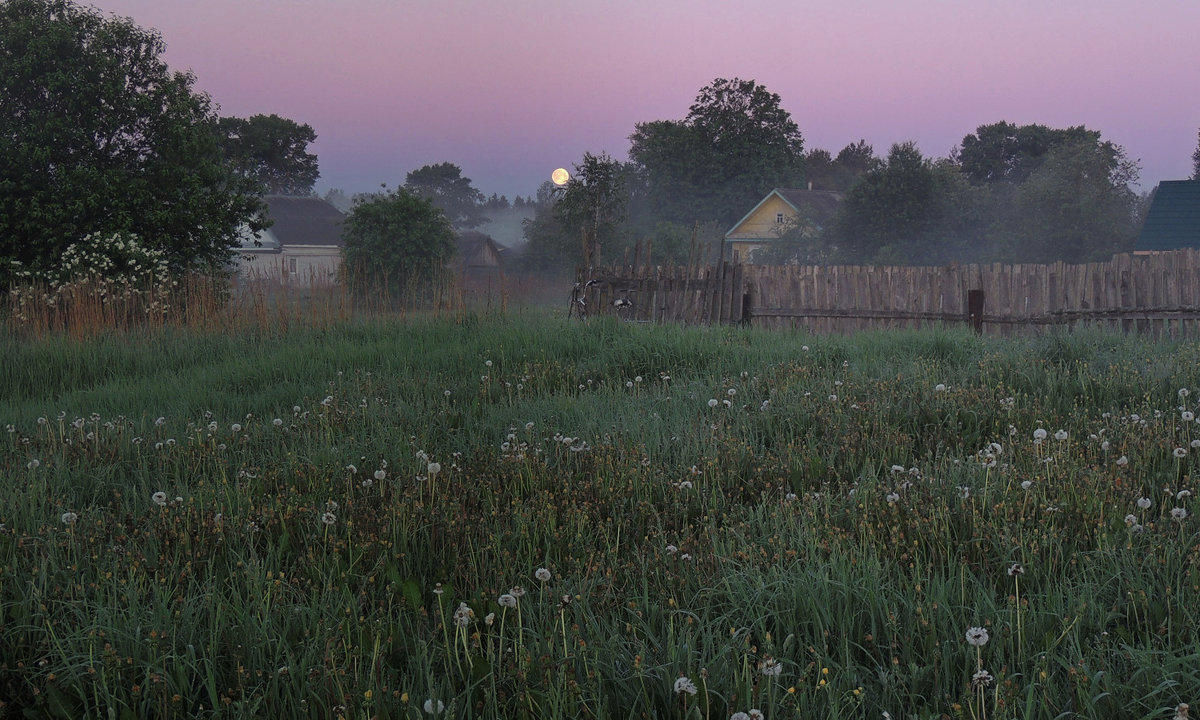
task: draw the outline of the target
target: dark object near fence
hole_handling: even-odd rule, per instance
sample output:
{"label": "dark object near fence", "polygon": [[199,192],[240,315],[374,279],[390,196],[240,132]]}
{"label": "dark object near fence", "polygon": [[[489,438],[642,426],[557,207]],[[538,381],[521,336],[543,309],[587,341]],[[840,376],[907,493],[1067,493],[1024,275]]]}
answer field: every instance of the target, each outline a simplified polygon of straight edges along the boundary
{"label": "dark object near fence", "polygon": [[[592,314],[614,314],[630,321],[693,324],[749,324],[766,327],[803,327],[816,332],[849,332],[866,329],[967,323],[978,332],[1008,334],[1022,330],[1088,324],[1170,336],[1200,336],[1200,250],[1182,250],[1164,253],[1115,256],[1110,262],[1069,265],[998,264],[927,267],[861,266],[774,266],[727,264],[715,266],[621,266],[591,269],[590,283],[576,285]],[[619,297],[630,305],[614,305]]]}

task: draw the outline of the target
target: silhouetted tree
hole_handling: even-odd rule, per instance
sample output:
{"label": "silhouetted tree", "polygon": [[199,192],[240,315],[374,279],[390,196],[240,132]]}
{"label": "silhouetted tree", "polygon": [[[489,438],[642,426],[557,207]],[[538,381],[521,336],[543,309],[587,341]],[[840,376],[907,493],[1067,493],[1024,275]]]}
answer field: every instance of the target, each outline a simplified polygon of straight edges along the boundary
{"label": "silhouetted tree", "polygon": [[483,214],[484,195],[474,187],[470,179],[462,176],[459,166],[446,162],[434,165],[428,165],[408,173],[404,187],[409,190],[431,200],[434,206],[440,208],[456,229],[468,229],[477,227],[488,220]]}
{"label": "silhouetted tree", "polygon": [[730,225],[774,187],[796,186],[803,180],[803,138],[797,125],[779,103],[781,98],[753,80],[717,79],[701,90],[683,121],[658,121],[638,124],[631,138],[630,159],[644,170],[651,209],[656,218],[684,223],[714,219]]}
{"label": "silhouetted tree", "polygon": [[316,140],[316,135],[312,127],[274,114],[264,115],[259,114],[246,119],[231,117],[221,118],[218,124],[221,148],[226,160],[238,175],[260,182],[264,193],[272,194],[309,196],[320,174],[317,157],[307,151],[308,145]]}

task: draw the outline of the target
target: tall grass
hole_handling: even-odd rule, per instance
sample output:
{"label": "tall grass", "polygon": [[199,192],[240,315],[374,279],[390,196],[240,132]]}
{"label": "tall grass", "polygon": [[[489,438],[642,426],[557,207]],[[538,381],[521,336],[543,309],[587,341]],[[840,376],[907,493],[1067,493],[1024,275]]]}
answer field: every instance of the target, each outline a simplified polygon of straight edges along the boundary
{"label": "tall grass", "polygon": [[[1197,631],[1200,550],[1191,506],[1196,458],[1197,347],[1100,333],[999,340],[946,330],[817,337],[730,328],[653,328],[606,321],[573,324],[547,313],[481,314],[465,311],[442,317],[357,318],[268,332],[166,328],[84,339],[12,337],[0,371],[0,469],[8,480],[0,491],[0,713],[71,717],[427,717],[650,717],[726,718],[755,708],[774,717],[1167,717],[1200,692]],[[978,648],[965,639],[971,627],[986,628],[990,640]]]}

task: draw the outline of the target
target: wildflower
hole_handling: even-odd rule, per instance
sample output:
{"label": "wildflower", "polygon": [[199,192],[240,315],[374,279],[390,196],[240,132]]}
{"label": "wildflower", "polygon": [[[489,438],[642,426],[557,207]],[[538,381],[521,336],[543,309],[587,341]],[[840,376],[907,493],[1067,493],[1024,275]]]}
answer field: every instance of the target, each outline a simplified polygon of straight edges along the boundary
{"label": "wildflower", "polygon": [[750,720],[750,717],[747,713],[739,711],[734,713],[730,716],[730,720]]}
{"label": "wildflower", "polygon": [[177,504],[182,504],[184,499],[180,496],[176,496],[174,499],[174,503]]}
{"label": "wildflower", "polygon": [[1185,489],[1179,491],[1176,495],[1176,500],[1181,500],[1192,495],[1191,491]]}
{"label": "wildflower", "polygon": [[456,625],[464,627],[470,624],[474,619],[475,615],[472,609],[465,603],[460,603],[459,608],[454,612],[453,618]]}
{"label": "wildflower", "polygon": [[27,464],[27,469],[32,470],[37,469],[40,465],[40,461],[36,459],[31,459]]}
{"label": "wildflower", "polygon": [[1185,508],[1181,507],[1174,507],[1170,512],[1171,517],[1175,520],[1181,522],[1187,517],[1187,512]]}
{"label": "wildflower", "polygon": [[1188,720],[1189,714],[1189,705],[1186,703],[1181,703],[1176,706],[1173,720]]}
{"label": "wildflower", "polygon": [[517,598],[511,594],[506,593],[499,596],[497,601],[499,605],[505,608],[515,608],[517,605]]}
{"label": "wildflower", "polygon": [[765,656],[759,664],[759,668],[763,675],[773,677],[781,675],[783,668],[782,664],[777,660],[770,656]]}
{"label": "wildflower", "polygon": [[1065,441],[1068,437],[1068,433],[1063,429],[1057,430],[1054,436],[1055,440],[1060,441]]}
{"label": "wildflower", "polygon": [[934,388],[934,392],[945,392],[947,389],[946,384],[938,383]]}
{"label": "wildflower", "polygon": [[1048,434],[1046,430],[1042,428],[1036,428],[1033,434],[1033,437],[1035,444],[1039,444],[1046,438]]}
{"label": "wildflower", "polygon": [[163,507],[167,505],[167,497],[165,492],[159,491],[154,493],[153,492],[151,499],[154,504],[158,506]]}
{"label": "wildflower", "polygon": [[765,716],[761,710],[757,709],[750,709],[748,712],[748,717],[752,720],[764,720]]}
{"label": "wildflower", "polygon": [[538,568],[535,572],[535,577],[540,581],[545,582],[551,580],[551,572],[546,568]]}
{"label": "wildflower", "polygon": [[1014,562],[1007,571],[1009,576],[1013,576],[1015,577],[1024,574],[1025,570],[1023,564],[1019,562]]}
{"label": "wildflower", "polygon": [[[427,699],[423,705],[424,711],[428,714],[439,714],[443,712],[445,708],[444,703],[440,700],[435,701],[431,699]],[[434,706],[436,701],[436,707]]]}
{"label": "wildflower", "polygon": [[1178,459],[1181,459],[1187,456],[1187,450],[1182,447],[1178,447],[1173,450],[1173,456]]}
{"label": "wildflower", "polygon": [[958,489],[960,496],[964,499],[969,499],[971,492],[970,488],[966,486],[959,486]]}
{"label": "wildflower", "polygon": [[677,484],[678,489],[683,490],[689,490],[693,488],[693,482],[685,480]]}
{"label": "wildflower", "polygon": [[1190,393],[1189,389],[1185,388],[1181,388],[1178,392],[1178,396],[1182,399],[1188,397]]}
{"label": "wildflower", "polygon": [[72,526],[76,523],[78,519],[78,515],[76,513],[68,511],[63,513],[60,517],[62,523],[68,526]]}
{"label": "wildflower", "polygon": [[485,363],[484,363],[486,367],[492,367],[494,363],[490,359],[485,361]]}
{"label": "wildflower", "polygon": [[708,406],[711,408],[715,408],[719,403],[718,399],[712,398],[708,400]]}
{"label": "wildflower", "polygon": [[[158,417],[154,422],[155,426],[160,427],[166,423],[165,417]],[[40,423],[44,418],[39,418]]]}
{"label": "wildflower", "polygon": [[326,525],[333,525],[337,519],[335,513],[327,511],[321,515],[321,519],[322,523]]}
{"label": "wildflower", "polygon": [[690,695],[697,695],[697,689],[694,683],[686,676],[680,676],[674,683],[674,691],[677,695],[680,694],[686,693]]}
{"label": "wildflower", "polygon": [[491,627],[494,623],[495,617],[495,613],[493,612],[487,614],[484,619],[484,624]]}
{"label": "wildflower", "polygon": [[1140,497],[1136,503],[1139,508],[1143,510],[1149,509],[1152,505],[1152,500],[1147,497]]}
{"label": "wildflower", "polygon": [[1190,447],[1194,449],[1200,449],[1200,438],[1196,438],[1198,439],[1193,439],[1190,443]]}
{"label": "wildflower", "polygon": [[518,599],[524,596],[526,592],[522,586],[515,586],[509,589],[509,593],[513,596]]}
{"label": "wildflower", "polygon": [[1126,455],[1122,455],[1114,462],[1119,466],[1123,466],[1128,465],[1129,461]]}
{"label": "wildflower", "polygon": [[729,388],[727,391],[727,395],[731,397],[735,396],[737,392],[735,388]]}
{"label": "wildflower", "polygon": [[430,462],[427,466],[427,473],[430,479],[434,478],[442,469],[440,463],[434,462]]}
{"label": "wildflower", "polygon": [[283,425],[283,420],[280,418],[275,418],[272,422],[275,427],[279,427]]}
{"label": "wildflower", "polygon": [[887,494],[885,500],[890,504],[892,504],[899,501],[899,493],[892,492]]}
{"label": "wildflower", "polygon": [[386,478],[386,470],[380,469],[375,471],[374,476],[375,479],[381,481]]}
{"label": "wildflower", "polygon": [[669,554],[675,554],[678,550],[677,545],[669,544],[665,546],[665,551]]}
{"label": "wildflower", "polygon": [[1133,514],[1127,514],[1124,519],[1127,526],[1133,526],[1137,524],[1137,517]]}
{"label": "wildflower", "polygon": [[243,426],[237,423],[233,423],[231,427],[232,432],[236,433],[241,431]]}
{"label": "wildflower", "polygon": [[969,627],[966,632],[966,639],[969,644],[976,647],[981,647],[987,643],[989,639],[988,631],[982,627]]}
{"label": "wildflower", "polygon": [[985,686],[989,684],[993,681],[993,678],[987,670],[981,669],[972,675],[972,684],[976,686]]}
{"label": "wildflower", "polygon": [[1181,419],[1185,422],[1192,422],[1195,418],[1194,413],[1190,411],[1183,411],[1181,415]]}
{"label": "wildflower", "polygon": [[1026,491],[1030,490],[1033,484],[1031,480],[1026,480],[1021,483],[1021,488]]}

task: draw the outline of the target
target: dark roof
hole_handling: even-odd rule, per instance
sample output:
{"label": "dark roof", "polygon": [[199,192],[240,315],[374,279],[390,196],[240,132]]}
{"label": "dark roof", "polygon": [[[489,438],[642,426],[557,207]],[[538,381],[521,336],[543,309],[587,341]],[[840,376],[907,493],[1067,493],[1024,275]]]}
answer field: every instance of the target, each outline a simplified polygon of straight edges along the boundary
{"label": "dark roof", "polygon": [[831,191],[784,188],[777,188],[776,192],[799,212],[806,215],[809,219],[823,225],[833,218],[843,197],[842,193]]}
{"label": "dark roof", "polygon": [[1200,180],[1164,181],[1159,183],[1135,248],[1138,251],[1163,251],[1184,248],[1200,248]]}
{"label": "dark roof", "polygon": [[269,230],[282,246],[342,246],[342,223],[346,216],[330,203],[320,198],[314,197],[280,196],[273,195],[263,197],[268,207],[268,217],[274,221]]}
{"label": "dark roof", "polygon": [[478,231],[463,231],[456,240],[458,262],[464,266],[478,266],[493,267],[498,266],[506,249],[499,245],[488,235]]}

